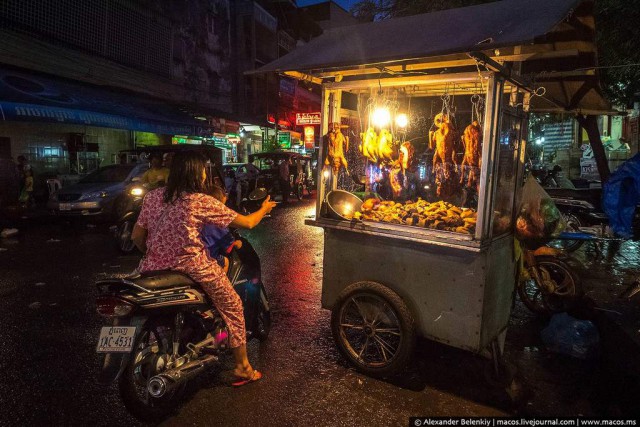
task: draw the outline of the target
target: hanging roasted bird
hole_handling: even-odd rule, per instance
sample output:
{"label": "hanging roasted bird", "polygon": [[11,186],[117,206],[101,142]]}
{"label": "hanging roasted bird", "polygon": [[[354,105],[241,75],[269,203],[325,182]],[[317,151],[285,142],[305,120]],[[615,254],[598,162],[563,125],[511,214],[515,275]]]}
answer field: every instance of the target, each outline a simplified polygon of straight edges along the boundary
{"label": "hanging roasted bird", "polygon": [[380,132],[378,140],[378,156],[380,162],[389,162],[393,160],[393,156],[394,152],[393,147],[393,136],[389,130],[383,128]]}
{"label": "hanging roasted bird", "polygon": [[331,166],[332,170],[335,175],[339,174],[340,167],[344,167],[348,173],[348,164],[344,153],[349,149],[349,139],[341,131],[341,124],[336,122],[331,125],[332,128],[325,137],[328,145],[328,152],[324,162],[325,166]]}
{"label": "hanging roasted bird", "polygon": [[376,132],[373,127],[369,127],[365,133],[361,133],[362,142],[359,148],[364,157],[372,162],[377,163],[379,155],[378,152],[378,136]]}
{"label": "hanging roasted bird", "polygon": [[415,150],[413,146],[410,142],[405,142],[400,145],[399,152],[398,162],[397,162],[401,169],[403,174],[408,170],[413,167],[414,162],[415,158]]}
{"label": "hanging roasted bird", "polygon": [[461,165],[460,184],[463,184],[466,177],[466,188],[472,188],[478,185],[479,171],[481,164],[481,155],[483,139],[482,130],[478,122],[475,120],[465,128],[462,138],[464,149],[464,156]]}
{"label": "hanging roasted bird", "polygon": [[451,123],[448,115],[440,113],[435,116],[434,123],[437,129],[431,133],[431,149],[435,148],[433,163],[434,168],[438,162],[439,162],[445,165],[450,162],[455,164],[455,129]]}
{"label": "hanging roasted bird", "polygon": [[[452,124],[448,115],[443,113],[438,113],[434,119],[435,131],[430,132],[430,148],[435,149],[433,160],[433,168],[436,173],[437,195],[443,197],[447,197],[455,192],[454,184],[451,182],[452,176],[452,169],[455,164],[455,151],[456,131]],[[441,165],[438,171],[438,162]]]}

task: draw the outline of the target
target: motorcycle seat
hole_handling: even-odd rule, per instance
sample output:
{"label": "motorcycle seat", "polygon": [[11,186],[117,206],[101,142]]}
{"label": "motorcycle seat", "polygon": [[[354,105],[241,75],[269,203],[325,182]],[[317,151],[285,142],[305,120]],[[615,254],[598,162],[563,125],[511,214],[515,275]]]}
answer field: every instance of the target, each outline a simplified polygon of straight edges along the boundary
{"label": "motorcycle seat", "polygon": [[160,290],[174,287],[193,286],[198,285],[195,281],[185,274],[179,272],[166,270],[160,271],[150,271],[142,273],[133,277],[126,278],[141,287],[150,290]]}

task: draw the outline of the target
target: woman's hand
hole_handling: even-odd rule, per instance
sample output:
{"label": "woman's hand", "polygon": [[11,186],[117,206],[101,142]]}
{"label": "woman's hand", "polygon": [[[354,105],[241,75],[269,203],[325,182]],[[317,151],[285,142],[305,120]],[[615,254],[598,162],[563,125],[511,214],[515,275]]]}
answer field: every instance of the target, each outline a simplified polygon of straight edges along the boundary
{"label": "woman's hand", "polygon": [[266,214],[270,213],[272,209],[276,206],[276,202],[272,201],[271,202],[270,196],[267,196],[265,200],[263,202],[261,206],[261,209],[265,211],[265,215]]}
{"label": "woman's hand", "polygon": [[251,229],[258,225],[263,218],[276,206],[276,202],[271,201],[269,195],[262,204],[259,210],[246,216],[238,214],[234,220],[232,221],[230,225],[237,228]]}

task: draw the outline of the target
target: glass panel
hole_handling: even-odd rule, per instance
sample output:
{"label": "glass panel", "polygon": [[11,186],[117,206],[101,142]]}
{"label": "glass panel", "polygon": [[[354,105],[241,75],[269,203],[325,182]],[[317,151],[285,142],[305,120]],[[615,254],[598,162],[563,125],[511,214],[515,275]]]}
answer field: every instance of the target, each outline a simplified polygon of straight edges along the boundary
{"label": "glass panel", "polygon": [[493,236],[496,236],[504,233],[512,229],[513,213],[517,176],[518,156],[519,150],[523,136],[523,119],[507,110],[503,110],[500,127],[497,170],[496,193],[494,207]]}
{"label": "glass panel", "polygon": [[358,200],[340,192],[328,195],[327,215],[364,221],[368,223],[389,223],[462,234],[473,237],[476,225],[482,149],[484,110],[486,95],[482,84],[475,82],[464,88],[453,83],[436,87],[422,86],[383,88],[377,86],[349,92],[357,97],[357,110],[342,108],[339,122],[330,123],[328,133],[323,136],[324,152],[324,181],[326,194],[333,188],[351,193],[364,202],[358,210]]}

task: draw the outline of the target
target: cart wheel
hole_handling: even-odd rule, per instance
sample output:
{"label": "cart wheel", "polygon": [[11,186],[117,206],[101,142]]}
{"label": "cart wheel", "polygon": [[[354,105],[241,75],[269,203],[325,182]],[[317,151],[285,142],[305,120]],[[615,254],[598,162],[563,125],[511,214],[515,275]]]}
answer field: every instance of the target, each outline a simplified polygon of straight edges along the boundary
{"label": "cart wheel", "polygon": [[521,300],[532,312],[539,314],[552,314],[565,311],[571,308],[572,306],[582,294],[582,288],[578,277],[569,266],[565,263],[552,256],[541,255],[535,257],[536,266],[527,268],[537,268],[540,278],[544,283],[538,284],[533,278],[533,274],[529,274],[530,278],[519,282],[517,289]]}
{"label": "cart wheel", "polygon": [[333,337],[340,352],[357,370],[374,377],[385,377],[399,372],[404,368],[412,355],[415,342],[415,326],[413,318],[405,303],[395,292],[380,284],[373,282],[357,282],[344,289],[333,308],[331,321]]}

